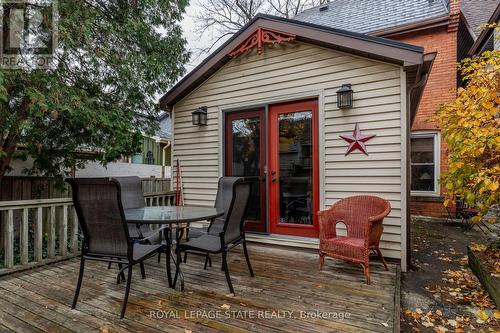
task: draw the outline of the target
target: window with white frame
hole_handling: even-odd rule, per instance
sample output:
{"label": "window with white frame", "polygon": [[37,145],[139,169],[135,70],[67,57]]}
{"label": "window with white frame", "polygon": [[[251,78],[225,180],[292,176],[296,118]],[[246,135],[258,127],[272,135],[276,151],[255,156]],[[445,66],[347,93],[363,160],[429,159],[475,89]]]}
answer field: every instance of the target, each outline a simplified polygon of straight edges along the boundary
{"label": "window with white frame", "polygon": [[411,136],[411,188],[412,194],[438,194],[439,192],[438,184],[439,174],[439,152],[440,150],[438,133],[413,133]]}

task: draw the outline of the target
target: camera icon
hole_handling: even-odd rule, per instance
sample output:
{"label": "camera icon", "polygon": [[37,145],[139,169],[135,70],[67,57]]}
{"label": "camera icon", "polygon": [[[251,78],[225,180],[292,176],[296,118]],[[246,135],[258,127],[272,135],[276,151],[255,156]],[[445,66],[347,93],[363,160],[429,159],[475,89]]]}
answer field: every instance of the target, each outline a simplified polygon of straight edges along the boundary
{"label": "camera icon", "polygon": [[36,1],[30,0],[2,0],[0,3],[0,13],[2,21],[0,44],[0,68],[15,69],[46,68],[50,64],[57,45],[57,24],[58,20],[57,1],[53,0],[41,0]]}

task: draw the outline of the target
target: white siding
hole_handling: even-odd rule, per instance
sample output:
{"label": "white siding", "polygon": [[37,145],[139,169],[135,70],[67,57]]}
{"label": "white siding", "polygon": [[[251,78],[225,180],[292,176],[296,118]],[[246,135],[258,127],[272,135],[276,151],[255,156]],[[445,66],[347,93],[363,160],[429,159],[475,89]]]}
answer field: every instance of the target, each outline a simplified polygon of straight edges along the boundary
{"label": "white siding", "polygon": [[[184,99],[175,105],[173,115],[174,131],[173,158],[181,160],[186,204],[212,205],[215,197],[217,182],[221,168],[221,135],[220,111],[287,100],[294,96],[317,96],[323,105],[319,106],[325,117],[320,120],[320,131],[324,139],[320,151],[324,152],[324,164],[321,199],[327,207],[340,198],[357,194],[373,194],[389,199],[393,208],[389,217],[384,220],[385,228],[381,246],[386,256],[401,258],[401,178],[404,173],[401,169],[402,148],[401,143],[401,79],[400,67],[350,55],[303,43],[286,43],[277,47],[267,48],[262,55],[248,54],[232,60]],[[351,132],[357,122],[364,134],[377,134],[367,145],[369,157],[358,151],[344,157],[347,145],[338,135]],[[336,92],[342,83],[351,83],[354,91],[354,107],[346,112],[336,108]],[[191,111],[202,105],[208,106],[208,125],[203,128],[191,125]]]}

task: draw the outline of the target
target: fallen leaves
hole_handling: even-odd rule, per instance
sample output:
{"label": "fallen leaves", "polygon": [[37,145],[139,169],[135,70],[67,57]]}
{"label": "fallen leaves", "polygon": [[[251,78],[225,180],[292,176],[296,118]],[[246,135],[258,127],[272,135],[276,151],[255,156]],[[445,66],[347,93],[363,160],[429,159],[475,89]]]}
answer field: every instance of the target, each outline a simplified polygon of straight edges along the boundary
{"label": "fallen leaves", "polygon": [[418,324],[428,329],[432,328],[434,332],[445,332],[452,331],[457,333],[464,332],[464,328],[472,329],[470,319],[469,317],[463,316],[455,316],[455,318],[448,318],[444,317],[443,312],[439,309],[434,312],[430,311],[424,313],[421,309],[417,308],[415,311],[407,310],[403,312],[406,316],[413,319],[413,323]]}
{"label": "fallen leaves", "polygon": [[458,322],[456,320],[452,319],[448,319],[446,324],[453,327],[457,327],[458,326]]}
{"label": "fallen leaves", "polygon": [[451,298],[451,300],[462,304],[469,304],[481,309],[488,308],[494,309],[495,307],[491,299],[484,288],[483,288],[478,280],[468,268],[462,268],[459,270],[447,270],[443,272],[446,277],[442,280],[453,286],[446,286],[442,287],[442,291],[446,291]]}
{"label": "fallen leaves", "polygon": [[434,331],[438,333],[443,333],[448,332],[448,329],[442,326],[438,326],[434,328]]}
{"label": "fallen leaves", "polygon": [[480,324],[484,323],[485,322],[489,319],[489,315],[483,310],[478,310],[476,313],[477,318],[476,322]]}
{"label": "fallen leaves", "polygon": [[484,252],[487,248],[487,246],[483,244],[475,243],[474,242],[469,245],[469,247],[470,249],[476,252]]}
{"label": "fallen leaves", "polygon": [[[491,299],[478,280],[468,268],[462,267],[457,270],[447,270],[443,272],[442,284],[424,288],[428,291],[433,294],[436,301],[445,304],[454,304],[461,305],[471,309],[472,319],[467,316],[461,316],[447,317],[441,309],[426,312],[417,307],[414,311],[408,309],[403,312],[405,317],[409,317],[414,326],[414,331],[419,332],[423,330],[427,331],[431,330],[437,333],[448,332],[460,333],[477,330],[472,324],[486,325],[495,327],[500,324],[500,311],[495,310],[495,306]],[[466,260],[459,261],[465,264]]]}
{"label": "fallen leaves", "polygon": [[[500,309],[495,309],[494,304],[484,288],[468,267],[468,257],[466,253],[466,245],[470,243],[471,237],[458,233],[446,226],[437,225],[436,228],[429,228],[426,222],[416,222],[412,219],[415,227],[412,235],[414,240],[412,248],[415,254],[413,262],[418,269],[408,274],[407,280],[414,283],[413,288],[426,288],[423,294],[417,289],[410,290],[424,297],[433,297],[403,302],[407,307],[402,310],[401,318],[405,332],[430,332],[463,333],[467,332],[500,333]],[[482,257],[489,257],[490,266],[495,268],[490,271],[500,276],[500,250],[493,252],[491,248],[478,243],[482,238],[475,238],[476,244],[472,244],[471,249],[480,251]],[[421,281],[426,281],[424,286],[417,284]],[[447,239],[439,236],[447,234]]]}

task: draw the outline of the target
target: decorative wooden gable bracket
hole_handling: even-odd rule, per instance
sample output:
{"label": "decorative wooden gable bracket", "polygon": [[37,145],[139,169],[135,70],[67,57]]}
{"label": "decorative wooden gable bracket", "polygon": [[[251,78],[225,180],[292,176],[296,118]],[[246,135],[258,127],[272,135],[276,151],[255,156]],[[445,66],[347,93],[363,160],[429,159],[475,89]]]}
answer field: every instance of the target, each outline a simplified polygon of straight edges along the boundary
{"label": "decorative wooden gable bracket", "polygon": [[293,41],[296,37],[296,35],[283,32],[271,29],[258,27],[255,32],[239,45],[229,53],[229,57],[234,57],[252,49],[253,47],[257,46],[258,54],[261,54],[263,51],[263,44],[266,43],[270,44],[286,42]]}

